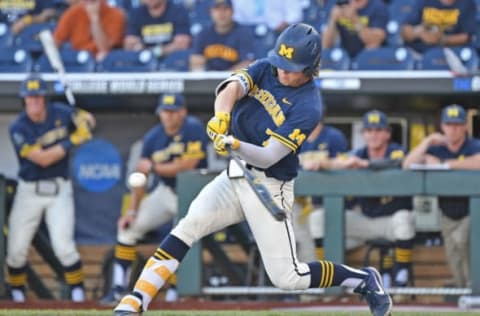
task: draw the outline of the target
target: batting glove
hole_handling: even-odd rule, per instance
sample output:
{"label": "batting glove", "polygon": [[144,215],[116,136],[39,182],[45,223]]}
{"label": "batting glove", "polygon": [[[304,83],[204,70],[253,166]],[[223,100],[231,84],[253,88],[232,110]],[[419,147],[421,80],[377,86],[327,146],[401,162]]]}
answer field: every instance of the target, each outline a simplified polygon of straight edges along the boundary
{"label": "batting glove", "polygon": [[77,146],[84,143],[92,138],[92,135],[90,131],[86,125],[81,125],[71,134],[69,138],[72,144],[76,146]]}
{"label": "batting glove", "polygon": [[226,112],[217,112],[214,117],[211,118],[207,124],[207,134],[212,141],[215,141],[216,137],[221,134],[225,135],[227,133],[230,122],[230,114]]}
{"label": "batting glove", "polygon": [[234,150],[238,149],[240,147],[240,143],[237,139],[230,135],[217,135],[217,136],[214,140],[214,148],[218,155],[226,156],[228,155],[227,146],[229,146]]}

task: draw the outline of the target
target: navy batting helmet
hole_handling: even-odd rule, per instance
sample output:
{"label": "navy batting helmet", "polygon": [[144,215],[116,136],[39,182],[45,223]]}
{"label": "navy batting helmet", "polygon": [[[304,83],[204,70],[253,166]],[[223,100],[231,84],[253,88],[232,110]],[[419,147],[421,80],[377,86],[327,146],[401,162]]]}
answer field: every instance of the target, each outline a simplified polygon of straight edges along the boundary
{"label": "navy batting helmet", "polygon": [[321,39],[319,34],[312,26],[301,23],[293,24],[286,28],[278,37],[274,49],[268,53],[268,60],[272,66],[291,72],[298,72],[303,71],[306,75],[311,75],[318,69],[321,55]]}
{"label": "navy batting helmet", "polygon": [[20,95],[21,97],[32,96],[43,96],[47,94],[48,90],[46,82],[37,74],[30,74],[21,84],[20,91]]}

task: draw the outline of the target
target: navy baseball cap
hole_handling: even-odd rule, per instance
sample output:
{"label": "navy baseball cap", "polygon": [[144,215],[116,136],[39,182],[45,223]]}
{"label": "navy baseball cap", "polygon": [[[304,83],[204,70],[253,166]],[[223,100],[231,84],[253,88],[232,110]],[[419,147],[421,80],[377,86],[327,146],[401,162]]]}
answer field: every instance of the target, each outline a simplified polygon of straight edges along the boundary
{"label": "navy baseball cap", "polygon": [[20,91],[20,95],[21,97],[32,96],[43,96],[47,94],[48,90],[46,82],[37,74],[30,74],[21,84]]}
{"label": "navy baseball cap", "polygon": [[210,8],[211,8],[222,5],[225,6],[232,8],[232,1],[230,0],[211,0],[210,4]]}
{"label": "navy baseball cap", "polygon": [[158,113],[162,110],[166,110],[175,111],[179,110],[184,107],[185,107],[185,100],[182,94],[164,94],[160,96],[159,96],[157,104],[156,111],[154,112]]}
{"label": "navy baseball cap", "polygon": [[441,118],[442,123],[454,123],[461,124],[466,123],[467,117],[465,109],[461,106],[456,104],[446,106],[442,111]]}
{"label": "navy baseball cap", "polygon": [[373,129],[385,129],[389,128],[388,119],[386,115],[386,114],[381,111],[375,110],[374,110],[367,112],[363,117],[363,128],[366,129],[368,128]]}

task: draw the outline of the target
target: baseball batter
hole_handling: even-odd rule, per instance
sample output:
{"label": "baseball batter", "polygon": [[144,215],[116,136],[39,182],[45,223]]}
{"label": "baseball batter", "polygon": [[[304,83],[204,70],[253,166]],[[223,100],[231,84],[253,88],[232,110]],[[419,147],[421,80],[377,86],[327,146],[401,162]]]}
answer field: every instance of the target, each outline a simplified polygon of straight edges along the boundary
{"label": "baseball batter", "polygon": [[[196,168],[206,168],[206,147],[208,140],[204,127],[198,119],[192,116],[188,116],[185,101],[181,94],[166,94],[159,97],[156,113],[159,117],[160,123],[148,131],[144,137],[141,158],[137,166],[137,171],[146,174],[152,173],[159,178],[159,184],[142,201],[145,191],[145,186],[133,187],[131,191],[130,210],[119,219],[118,226],[117,244],[115,248],[115,258],[113,268],[112,291],[101,301],[105,304],[117,302],[126,291],[130,277],[131,267],[136,255],[136,243],[148,232],[174,219],[178,211],[177,198],[175,192],[176,176],[179,172]],[[166,301],[174,301],[176,294],[174,290],[167,292]]]}
{"label": "baseball batter", "polygon": [[321,118],[321,100],[319,91],[312,80],[317,74],[321,53],[320,36],[313,27],[305,24],[292,24],[279,35],[274,48],[267,58],[258,60],[246,69],[237,72],[217,86],[215,104],[215,116],[208,122],[207,132],[219,154],[227,154],[226,146],[230,146],[235,154],[241,157],[259,180],[265,185],[274,199],[289,214],[285,221],[276,221],[264,207],[243,177],[239,176],[234,161],[226,170],[205,186],[189,207],[188,213],[162,242],[156,252],[148,261],[135,285],[133,292],[122,299],[115,309],[115,315],[137,315],[147,309],[153,297],[177,268],[192,244],[208,234],[244,220],[248,222],[259,249],[269,277],[273,284],[282,289],[300,289],[337,286],[348,286],[365,296],[374,315],[388,315],[391,308],[391,299],[384,291],[377,271],[373,268],[357,269],[327,261],[304,263],[297,260],[291,217],[293,201],[293,185],[298,169],[297,152],[304,141]]}
{"label": "baseball batter", "polygon": [[37,75],[30,75],[21,85],[20,95],[24,100],[24,110],[10,126],[10,135],[20,164],[18,185],[9,220],[9,230],[7,248],[8,279],[11,290],[12,299],[17,302],[25,302],[26,272],[26,263],[29,246],[44,216],[53,250],[63,266],[65,280],[70,288],[70,299],[74,301],[84,301],[82,264],[74,242],[74,207],[72,185],[69,179],[69,153],[72,148],[88,141],[91,137],[89,127],[94,125],[94,119],[91,114],[81,110],[75,112],[72,107],[59,103],[47,103],[46,97],[47,91],[46,83]]}

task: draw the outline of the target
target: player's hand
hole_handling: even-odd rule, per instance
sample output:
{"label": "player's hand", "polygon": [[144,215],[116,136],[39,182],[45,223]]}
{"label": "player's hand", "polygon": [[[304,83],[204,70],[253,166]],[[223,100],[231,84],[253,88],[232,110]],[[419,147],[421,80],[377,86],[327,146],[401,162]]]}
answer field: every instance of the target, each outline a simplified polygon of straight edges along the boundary
{"label": "player's hand", "polygon": [[426,140],[429,146],[445,145],[447,144],[447,140],[446,136],[440,133],[437,132],[430,135],[426,138]]}
{"label": "player's hand", "polygon": [[86,142],[92,138],[92,135],[90,131],[86,125],[80,125],[70,136],[70,140],[73,145],[77,146],[82,144]]}
{"label": "player's hand", "polygon": [[230,114],[226,112],[217,112],[214,117],[211,118],[207,124],[207,134],[212,141],[215,141],[216,137],[221,134],[225,135],[227,132],[229,127],[230,121]]}
{"label": "player's hand", "polygon": [[135,221],[136,217],[136,212],[134,211],[128,211],[126,214],[120,217],[117,223],[118,228],[121,229],[125,229],[131,226],[131,224]]}
{"label": "player's hand", "polygon": [[240,143],[237,139],[230,135],[217,135],[217,136],[214,140],[214,148],[217,153],[218,154],[224,156],[228,155],[227,146],[229,146],[234,150],[238,149],[240,147]]}

